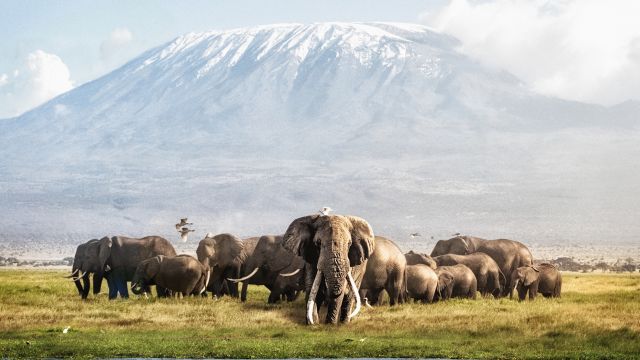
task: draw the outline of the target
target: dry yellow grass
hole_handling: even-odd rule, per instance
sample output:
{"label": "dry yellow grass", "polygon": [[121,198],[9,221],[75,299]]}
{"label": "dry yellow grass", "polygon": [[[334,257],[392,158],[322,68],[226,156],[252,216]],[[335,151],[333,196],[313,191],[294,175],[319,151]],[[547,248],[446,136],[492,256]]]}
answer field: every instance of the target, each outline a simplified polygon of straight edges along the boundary
{"label": "dry yellow grass", "polygon": [[[532,358],[631,358],[640,357],[640,275],[586,274],[564,273],[563,295],[561,299],[538,299],[533,302],[519,302],[507,299],[456,300],[428,305],[408,304],[392,308],[386,306],[364,310],[351,324],[339,326],[304,326],[304,301],[274,305],[266,304],[267,291],[252,286],[246,305],[232,298],[140,299],[110,301],[103,295],[82,302],[71,282],[62,278],[63,271],[23,270],[1,270],[0,275],[0,347],[3,355],[12,357],[117,356],[226,357],[401,356],[417,357]],[[60,332],[68,325],[72,329],[67,335]]]}

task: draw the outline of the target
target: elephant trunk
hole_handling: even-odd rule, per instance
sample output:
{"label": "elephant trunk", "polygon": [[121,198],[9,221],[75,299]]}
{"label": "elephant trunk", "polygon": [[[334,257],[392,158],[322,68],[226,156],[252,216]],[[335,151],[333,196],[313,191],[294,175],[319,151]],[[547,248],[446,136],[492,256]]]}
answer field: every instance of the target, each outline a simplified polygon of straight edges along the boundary
{"label": "elephant trunk", "polygon": [[328,292],[329,298],[336,298],[343,293],[347,284],[347,276],[350,270],[348,260],[340,257],[331,257],[328,262],[328,266],[325,266],[325,271],[323,271]]}

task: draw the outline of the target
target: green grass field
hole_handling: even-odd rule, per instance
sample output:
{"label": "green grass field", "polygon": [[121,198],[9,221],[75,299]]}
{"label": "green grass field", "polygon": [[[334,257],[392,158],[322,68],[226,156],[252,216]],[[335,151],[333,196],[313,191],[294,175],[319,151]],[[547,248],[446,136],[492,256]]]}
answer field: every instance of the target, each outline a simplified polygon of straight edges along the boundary
{"label": "green grass field", "polygon": [[[533,302],[519,302],[506,299],[457,300],[429,305],[414,304],[366,309],[350,324],[336,326],[326,325],[304,326],[304,299],[288,304],[266,305],[267,292],[260,287],[250,287],[249,300],[245,305],[231,298],[143,299],[108,301],[104,295],[81,301],[72,282],[62,278],[67,272],[40,270],[0,270],[0,357],[79,357],[229,357],[233,358],[310,357],[442,357],[467,358],[640,358],[640,275],[586,274],[564,274],[563,298],[559,299],[538,299]],[[67,326],[72,327],[66,335],[61,332]]]}

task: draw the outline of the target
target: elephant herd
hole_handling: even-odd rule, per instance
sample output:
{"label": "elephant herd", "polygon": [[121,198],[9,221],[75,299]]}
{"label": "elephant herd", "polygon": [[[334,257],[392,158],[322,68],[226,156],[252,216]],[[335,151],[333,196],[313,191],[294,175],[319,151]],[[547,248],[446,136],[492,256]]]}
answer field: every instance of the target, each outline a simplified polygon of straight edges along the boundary
{"label": "elephant herd", "polygon": [[507,239],[489,240],[467,236],[460,236],[438,241],[430,255],[410,251],[404,254],[392,240],[374,234],[369,222],[356,216],[317,214],[298,218],[291,223],[282,236],[270,235],[241,239],[231,234],[207,234],[196,250],[197,258],[187,255],[177,255],[171,243],[162,237],[152,236],[137,239],[118,236],[90,240],[77,248],[70,277],[82,298],[87,298],[91,288],[90,274],[93,274],[93,294],[99,294],[103,278],[107,280],[109,298],[128,297],[127,282],[131,282],[132,293],[147,295],[154,284],[159,298],[173,295],[234,296],[246,302],[248,285],[263,285],[271,291],[267,302],[274,303],[281,300],[292,301],[304,290],[306,299],[306,323],[311,324],[318,322],[318,309],[325,304],[327,308],[325,323],[347,322],[359,312],[363,303],[368,306],[381,304],[383,291],[387,293],[390,305],[400,304],[412,299],[426,303],[457,297],[475,299],[478,292],[485,297],[511,297],[515,288],[520,300],[533,299],[539,293],[546,297],[560,297],[562,279],[558,270],[551,264],[534,265],[531,253],[523,243]]}

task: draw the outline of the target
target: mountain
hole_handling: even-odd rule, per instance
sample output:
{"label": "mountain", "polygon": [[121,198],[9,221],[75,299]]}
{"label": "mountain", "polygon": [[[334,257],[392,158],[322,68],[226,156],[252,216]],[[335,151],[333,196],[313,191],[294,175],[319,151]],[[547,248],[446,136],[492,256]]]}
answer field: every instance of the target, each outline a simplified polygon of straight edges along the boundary
{"label": "mountain", "polygon": [[[377,233],[394,237],[407,246],[427,250],[434,240],[458,231],[488,237],[510,237],[533,243],[601,243],[605,241],[634,243],[640,204],[632,198],[640,189],[639,157],[639,105],[630,101],[611,108],[541,96],[510,73],[481,64],[459,52],[460,41],[420,25],[388,23],[322,23],[309,25],[287,24],[188,34],[146,52],[115,71],[60,96],[19,117],[0,121],[0,252],[10,245],[30,249],[33,243],[54,242],[64,249],[89,238],[110,234],[162,234],[174,240],[173,221],[187,214],[196,224],[195,238],[209,231],[248,235],[283,232],[291,220],[325,206],[369,219]],[[417,231],[429,236],[410,244],[407,234]],[[183,249],[193,252],[193,240]]]}

